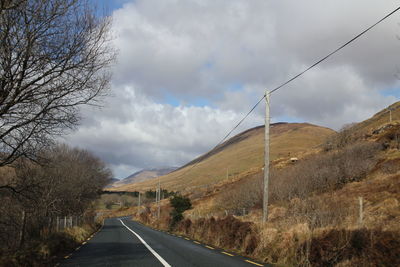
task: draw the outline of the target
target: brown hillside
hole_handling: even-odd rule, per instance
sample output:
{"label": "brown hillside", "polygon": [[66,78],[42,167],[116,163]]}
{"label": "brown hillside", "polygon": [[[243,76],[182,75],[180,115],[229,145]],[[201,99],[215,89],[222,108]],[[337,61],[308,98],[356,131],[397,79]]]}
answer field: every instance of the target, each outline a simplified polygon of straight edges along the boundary
{"label": "brown hillside", "polygon": [[[194,207],[184,213],[184,219],[173,230],[176,234],[181,235],[227,250],[238,252],[264,262],[285,266],[400,266],[400,229],[399,225],[400,213],[400,128],[399,103],[395,103],[392,115],[393,122],[389,124],[389,117],[385,110],[376,114],[371,118],[358,124],[353,125],[350,129],[356,138],[346,138],[346,142],[342,142],[340,136],[347,137],[341,132],[331,137],[329,142],[341,142],[332,148],[312,149],[312,153],[302,154],[300,160],[294,164],[272,165],[270,179],[268,223],[261,223],[262,213],[262,171],[258,169],[241,173],[240,178],[208,187],[204,195],[196,191],[190,196]],[[287,156],[289,151],[293,157],[301,154],[300,145],[305,147],[309,136],[315,136],[316,129],[304,124],[287,125],[275,125],[272,129],[272,157],[276,159]],[[257,137],[262,138],[262,128],[255,128],[237,136],[239,141],[231,145],[214,155],[204,156],[199,165],[206,164],[210,167],[209,159],[220,160],[225,153],[243,148],[248,141],[255,141]],[[148,211],[143,211],[135,219],[161,229],[168,229],[170,225],[169,213],[164,210],[160,220],[155,216],[156,206],[152,202],[148,207]],[[236,156],[230,153],[231,159],[235,160]],[[167,206],[167,198],[161,205]],[[293,145],[299,150],[295,153]]]}
{"label": "brown hillside", "polygon": [[356,124],[351,127],[351,132],[356,132],[360,134],[363,134],[371,132],[371,130],[376,129],[380,126],[384,124],[388,123],[390,118],[389,109],[392,109],[392,121],[400,121],[400,101],[391,105],[377,113],[373,116],[370,118],[362,122]]}
{"label": "brown hillside", "polygon": [[[190,162],[176,171],[161,177],[162,187],[171,190],[185,191],[189,192],[201,187],[218,183],[222,181],[236,177],[244,173],[259,171],[263,167],[264,139],[264,127],[260,126],[246,131],[233,137],[215,149]],[[305,123],[276,123],[271,126],[271,160],[284,159],[301,156],[301,154],[320,145],[326,138],[334,133],[334,130]],[[143,182],[118,187],[111,189],[117,191],[133,191],[137,190],[142,191],[155,188],[157,184],[158,179],[154,179]],[[197,166],[193,167],[196,162]]]}

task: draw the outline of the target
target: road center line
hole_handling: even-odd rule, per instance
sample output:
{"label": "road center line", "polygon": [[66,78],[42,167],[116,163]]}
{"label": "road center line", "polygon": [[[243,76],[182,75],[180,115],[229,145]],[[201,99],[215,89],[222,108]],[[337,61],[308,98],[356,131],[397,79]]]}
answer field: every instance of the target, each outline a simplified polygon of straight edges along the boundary
{"label": "road center line", "polygon": [[140,236],[126,225],[124,223],[120,218],[119,220],[122,224],[124,226],[136,236],[146,247],[163,265],[163,266],[167,267],[171,267],[161,256],[148,245]]}

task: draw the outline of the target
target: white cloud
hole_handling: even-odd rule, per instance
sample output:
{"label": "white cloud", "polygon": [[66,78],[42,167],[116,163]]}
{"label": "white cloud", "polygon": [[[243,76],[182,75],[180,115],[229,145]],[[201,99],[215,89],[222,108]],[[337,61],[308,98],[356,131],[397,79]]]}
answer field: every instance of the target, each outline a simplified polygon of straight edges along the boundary
{"label": "white cloud", "polygon": [[[115,44],[120,53],[114,70],[113,91],[115,97],[108,99],[107,107],[97,111],[83,111],[86,118],[77,132],[68,137],[68,142],[89,148],[112,165],[118,176],[123,176],[140,168],[182,164],[214,146],[220,139],[262,95],[266,88],[273,88],[327,54],[375,22],[397,6],[398,1],[346,0],[265,1],[261,0],[181,0],[137,0],[125,4],[113,13],[114,20]],[[400,65],[400,42],[396,37],[400,32],[400,13],[395,15],[343,50],[296,81],[276,92],[272,97],[272,116],[275,121],[289,117],[338,129],[345,123],[363,120],[394,101],[395,97],[382,95],[382,90],[400,87],[395,75]],[[243,128],[262,123],[263,110],[261,106]],[[200,99],[205,103],[201,107],[193,105]],[[172,106],[171,98],[180,105]]]}
{"label": "white cloud", "polygon": [[[184,106],[175,107],[168,104],[157,104],[146,97],[135,92],[132,87],[126,87],[115,90],[119,93],[112,99],[109,107],[97,110],[88,107],[83,113],[84,118],[82,124],[75,133],[67,137],[67,142],[87,149],[94,152],[111,165],[117,177],[122,178],[138,169],[145,168],[167,166],[179,166],[185,163],[214,146],[239,119],[239,114],[229,110],[225,111],[208,107]],[[253,117],[244,124],[237,132],[260,123],[257,117]],[[120,117],[125,117],[121,121]]]}

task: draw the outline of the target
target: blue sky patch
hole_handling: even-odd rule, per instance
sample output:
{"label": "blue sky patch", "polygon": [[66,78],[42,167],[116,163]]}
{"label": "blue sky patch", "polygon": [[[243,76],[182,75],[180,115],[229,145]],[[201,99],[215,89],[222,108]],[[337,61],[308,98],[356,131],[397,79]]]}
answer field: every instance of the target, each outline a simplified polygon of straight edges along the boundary
{"label": "blue sky patch", "polygon": [[134,2],[134,0],[90,0],[90,2],[97,6],[98,10],[99,8],[99,13],[103,13],[103,9],[106,13],[112,13],[114,10],[122,8],[124,4],[130,2]]}
{"label": "blue sky patch", "polygon": [[400,99],[400,88],[390,88],[392,89],[388,89],[380,91],[381,95],[386,96],[393,96]]}
{"label": "blue sky patch", "polygon": [[174,96],[173,95],[169,93],[165,93],[164,98],[165,103],[166,103],[172,106],[177,107],[181,104],[180,103],[179,99]]}

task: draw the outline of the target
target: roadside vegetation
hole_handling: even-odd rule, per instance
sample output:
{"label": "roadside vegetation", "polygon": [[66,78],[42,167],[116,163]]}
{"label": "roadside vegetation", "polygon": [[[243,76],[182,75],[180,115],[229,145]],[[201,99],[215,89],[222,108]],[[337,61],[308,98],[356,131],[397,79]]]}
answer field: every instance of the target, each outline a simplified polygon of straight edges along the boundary
{"label": "roadside vegetation", "polygon": [[178,222],[179,222],[184,218],[183,215],[184,212],[192,208],[192,205],[190,199],[186,197],[180,195],[176,195],[171,198],[170,199],[170,205],[172,206],[172,210],[170,214],[171,215],[171,219],[170,228],[174,228]]}
{"label": "roadside vegetation", "polygon": [[97,229],[92,201],[98,198],[103,187],[108,184],[112,174],[103,162],[89,152],[58,144],[59,137],[76,128],[80,120],[80,106],[98,104],[102,97],[107,95],[111,77],[109,69],[115,58],[115,52],[111,45],[109,31],[111,21],[106,17],[100,18],[87,0],[13,0],[0,2],[0,56],[1,60],[0,81],[0,217],[0,265],[9,266],[50,266],[54,257],[67,252]]}
{"label": "roadside vegetation", "polygon": [[[31,265],[40,264],[44,262],[50,263],[57,254],[67,251],[87,237],[97,228],[93,206],[93,201],[99,197],[99,193],[111,178],[111,173],[104,163],[87,151],[69,147],[65,145],[58,145],[39,154],[42,160],[35,161],[20,159],[15,162],[12,167],[2,168],[2,182],[7,181],[7,189],[0,190],[0,200],[2,204],[0,208],[0,240],[2,245],[0,251],[0,261],[7,266],[21,265],[30,263]],[[69,228],[64,227],[63,224],[68,224]]]}
{"label": "roadside vegetation", "polygon": [[[186,195],[191,198],[192,208],[183,213],[183,219],[173,225],[171,213],[173,209],[171,203],[162,202],[161,216],[158,220],[155,205],[149,204],[134,212],[134,218],[150,226],[172,231],[191,238],[269,263],[287,266],[395,266],[400,265],[400,227],[398,223],[400,217],[400,119],[389,123],[376,124],[371,118],[368,124],[364,123],[349,125],[320,145],[317,152],[306,154],[297,163],[279,159],[273,161],[270,182],[269,215],[267,224],[261,224],[262,191],[262,171],[248,172],[239,178],[217,184],[201,193],[191,192]],[[384,113],[378,113],[376,119],[380,120]]]}

